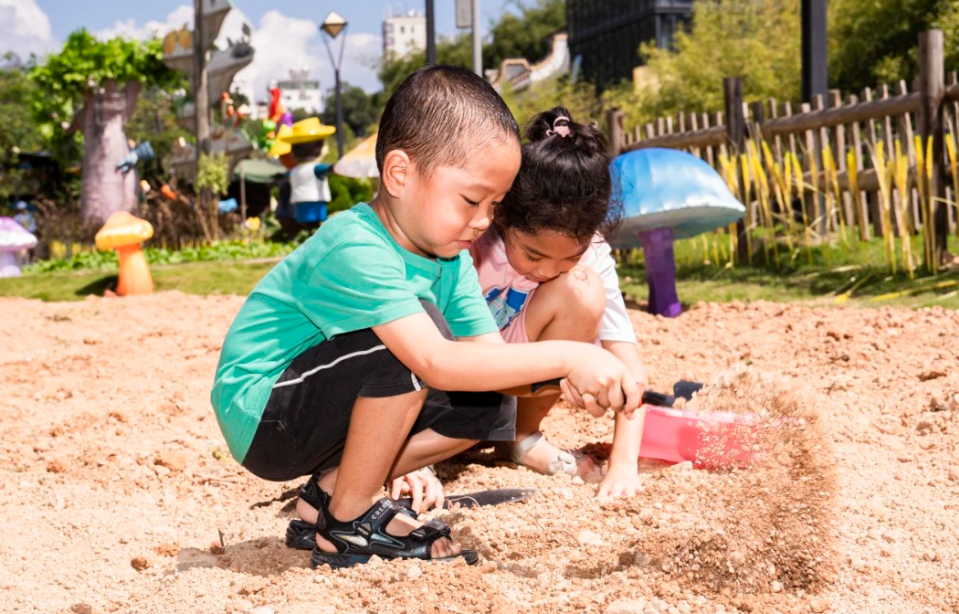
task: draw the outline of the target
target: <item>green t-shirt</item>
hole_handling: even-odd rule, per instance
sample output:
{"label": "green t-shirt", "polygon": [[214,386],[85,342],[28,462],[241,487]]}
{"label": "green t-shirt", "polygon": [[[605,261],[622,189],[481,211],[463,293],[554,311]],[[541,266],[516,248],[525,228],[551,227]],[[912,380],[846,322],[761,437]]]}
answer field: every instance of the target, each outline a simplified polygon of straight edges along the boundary
{"label": "green t-shirt", "polygon": [[457,338],[498,332],[486,304],[468,251],[449,259],[430,259],[408,252],[394,241],[369,205],[361,204],[328,220],[315,235],[283,260],[258,283],[238,313],[224,340],[211,397],[218,422],[234,457],[242,462],[253,438],[275,382],[296,357],[308,349],[339,334],[370,328],[424,311],[419,300],[424,299],[438,306]]}

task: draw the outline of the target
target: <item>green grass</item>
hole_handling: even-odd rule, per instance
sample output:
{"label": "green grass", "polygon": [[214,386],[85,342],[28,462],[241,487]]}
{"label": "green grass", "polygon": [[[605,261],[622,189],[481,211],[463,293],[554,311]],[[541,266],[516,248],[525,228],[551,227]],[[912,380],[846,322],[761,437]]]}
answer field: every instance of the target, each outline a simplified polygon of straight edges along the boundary
{"label": "green grass", "polygon": [[[718,302],[766,300],[832,306],[837,305],[836,298],[864,279],[844,306],[867,307],[900,306],[914,308],[937,305],[959,310],[959,270],[954,270],[931,277],[919,269],[912,280],[904,273],[889,275],[883,263],[881,245],[876,242],[867,243],[862,260],[852,263],[843,260],[841,247],[815,248],[813,255],[813,266],[808,265],[805,254],[795,260],[791,268],[777,268],[774,264],[730,267],[704,261],[701,243],[693,244],[694,239],[677,243],[677,259],[681,264],[678,275],[678,291],[681,300],[686,307],[699,301]],[[276,264],[276,260],[264,261],[228,261],[173,264],[152,267],[157,291],[174,290],[195,294],[248,294],[255,284]],[[80,300],[89,294],[102,295],[107,288],[115,287],[116,275],[109,271],[70,271],[66,272],[29,273],[20,278],[0,279],[0,296],[17,296],[52,301]],[[626,262],[621,265],[620,275],[624,292],[635,301],[645,301],[647,292],[640,254],[634,254],[640,262],[632,264]],[[887,294],[913,290],[918,292],[893,298],[883,298]],[[931,286],[944,283],[952,285],[937,290]],[[959,245],[953,243],[949,246],[953,253],[959,251]]]}
{"label": "green grass", "polygon": [[[276,261],[264,262],[203,262],[175,265],[156,266],[151,269],[157,291],[178,290],[186,293],[206,295],[211,294],[248,294],[259,280],[276,265]],[[102,295],[106,289],[116,286],[116,275],[99,271],[83,271],[78,272],[36,273],[17,278],[0,279],[0,296],[17,296],[48,301],[61,301],[80,300],[90,294]]]}
{"label": "green grass", "polygon": [[[844,248],[838,244],[814,246],[809,254],[803,247],[790,253],[783,245],[778,260],[765,261],[761,250],[755,253],[752,266],[726,264],[715,243],[717,235],[708,235],[705,247],[701,237],[677,242],[675,248],[678,267],[677,288],[681,302],[687,306],[698,301],[719,302],[760,300],[865,307],[900,306],[915,308],[938,305],[959,310],[959,270],[954,269],[932,276],[922,269],[916,269],[912,279],[900,266],[895,275],[891,274],[884,259],[882,241],[876,240]],[[632,300],[643,301],[648,297],[641,250],[626,255],[619,271],[624,291]],[[952,236],[948,247],[953,254],[959,252],[959,242]],[[921,244],[913,240],[914,256],[921,262]],[[837,303],[836,298],[852,290],[851,297],[843,303]],[[913,292],[889,299],[886,294]],[[901,243],[896,241],[897,256],[901,256]],[[716,263],[717,250],[722,264]],[[943,288],[932,288],[943,283]]]}
{"label": "green grass", "polygon": [[[750,301],[795,302],[837,307],[836,297],[850,290],[855,283],[867,276],[866,280],[842,306],[867,307],[898,306],[916,308],[936,305],[959,310],[959,270],[932,278],[917,278],[913,281],[896,277],[884,276],[873,269],[848,270],[807,274],[779,274],[761,269],[740,267],[725,269],[719,267],[707,266],[692,270],[686,269],[678,273],[677,289],[681,302],[687,307],[699,301],[713,302]],[[625,266],[620,269],[621,284],[626,295],[635,301],[645,301],[648,296],[644,269]],[[923,288],[927,290],[893,298],[882,298],[887,294]],[[936,290],[929,286],[947,281],[954,285]]]}

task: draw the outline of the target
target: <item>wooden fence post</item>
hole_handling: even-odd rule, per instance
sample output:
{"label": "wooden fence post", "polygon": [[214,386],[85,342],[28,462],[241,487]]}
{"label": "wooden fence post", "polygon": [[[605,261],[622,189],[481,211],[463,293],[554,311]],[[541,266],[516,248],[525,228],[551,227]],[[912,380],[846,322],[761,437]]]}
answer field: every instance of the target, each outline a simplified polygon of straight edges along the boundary
{"label": "wooden fence post", "polygon": [[[738,77],[728,77],[724,79],[725,121],[727,135],[731,150],[730,157],[737,156],[745,151],[745,119],[743,111],[742,79]],[[746,215],[737,222],[738,243],[737,248],[737,255],[740,262],[747,262],[749,253],[749,237],[746,228],[746,219],[751,219],[750,197],[746,192],[748,187],[744,185],[743,196],[747,210]]]}
{"label": "wooden fence post", "polygon": [[623,112],[615,108],[607,110],[607,121],[609,126],[610,140],[610,148],[614,157],[620,154],[624,148],[625,137],[623,127]]}
{"label": "wooden fence post", "polygon": [[934,247],[932,256],[936,261],[926,264],[934,271],[945,255],[948,232],[948,214],[944,198],[943,164],[944,144],[943,119],[942,113],[945,87],[944,76],[943,32],[937,28],[920,33],[919,39],[920,89],[920,109],[919,113],[923,147],[932,138],[932,173],[929,182],[929,195],[933,217],[924,222],[934,224]]}

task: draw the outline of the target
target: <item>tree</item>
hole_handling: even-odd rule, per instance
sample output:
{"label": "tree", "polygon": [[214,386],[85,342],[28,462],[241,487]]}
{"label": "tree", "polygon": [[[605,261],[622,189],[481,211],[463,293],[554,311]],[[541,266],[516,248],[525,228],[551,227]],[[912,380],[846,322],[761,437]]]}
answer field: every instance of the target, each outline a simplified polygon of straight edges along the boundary
{"label": "tree", "polygon": [[[520,14],[504,13],[490,30],[491,40],[484,45],[483,54],[485,68],[498,68],[503,59],[522,57],[534,62],[543,58],[549,51],[549,35],[565,29],[565,0],[534,0],[532,4],[527,4],[520,0],[510,0]],[[420,51],[401,58],[385,58],[379,69],[379,77],[384,91],[373,96],[374,107],[381,109],[392,93],[406,77],[426,64],[425,51]],[[437,59],[438,63],[472,68],[472,36],[467,31],[452,38],[441,38],[437,45]]]}
{"label": "tree", "polygon": [[[425,51],[420,50],[402,58],[385,58],[380,67],[378,75],[384,89],[373,98],[377,108],[382,108],[393,92],[409,75],[426,65],[426,58]],[[472,64],[472,54],[471,39],[465,34],[460,34],[453,38],[441,38],[437,45],[437,63],[446,64],[470,68]]]}
{"label": "tree", "polygon": [[152,170],[156,169],[162,174],[161,162],[173,153],[175,143],[181,137],[192,139],[193,135],[178,124],[173,102],[175,95],[173,89],[154,86],[145,91],[138,102],[136,110],[126,126],[125,131],[128,137],[136,142],[149,141],[156,154],[156,162],[145,169],[142,167],[138,168],[148,179]]}
{"label": "tree", "polygon": [[615,100],[620,107],[633,107],[627,117],[635,124],[681,111],[694,112],[714,111],[723,109],[723,77],[742,76],[744,96],[748,99],[775,97],[781,100],[797,100],[800,94],[801,78],[801,26],[799,18],[800,0],[724,0],[720,3],[704,0],[693,4],[692,24],[688,32],[676,32],[675,51],[656,48],[654,42],[640,46],[640,54],[646,61],[651,83],[634,93],[622,87],[609,93],[607,97]]}
{"label": "tree", "polygon": [[138,97],[143,87],[153,85],[164,86],[179,82],[181,78],[163,65],[161,45],[158,39],[142,42],[117,38],[100,42],[85,30],[72,32],[60,53],[48,56],[43,63],[30,70],[30,77],[37,86],[32,108],[42,133],[54,143],[72,140],[77,130],[83,133],[81,208],[84,222],[90,225],[99,224],[116,211],[132,211],[137,205],[137,180],[135,171],[124,173],[117,171],[116,165],[129,151],[124,127],[134,113]]}
{"label": "tree", "polygon": [[881,83],[893,83],[901,79],[911,82],[918,74],[918,36],[920,32],[935,27],[942,27],[946,32],[946,59],[959,57],[959,10],[954,0],[839,0],[831,4],[829,27],[830,46],[829,50],[830,86],[851,92],[861,91],[865,87],[874,87]]}
{"label": "tree", "polygon": [[34,85],[27,77],[27,69],[16,54],[11,52],[4,55],[0,61],[0,200],[9,197],[15,187],[11,172],[7,170],[15,159],[17,149],[24,151],[33,151],[41,147],[42,141],[35,122],[29,111],[29,103],[33,95]]}
{"label": "tree", "polygon": [[[378,109],[374,106],[372,98],[362,88],[350,85],[345,82],[341,82],[341,91],[344,122],[356,136],[366,136],[370,128],[376,124],[379,114]],[[324,103],[324,110],[321,116],[323,123],[331,125],[336,125],[336,96],[335,89],[331,89]]]}
{"label": "tree", "polygon": [[532,62],[540,61],[550,52],[549,37],[556,32],[564,30],[566,26],[566,0],[535,0],[530,5],[520,0],[511,0],[510,4],[515,7],[519,14],[505,12],[490,30],[491,40],[483,49],[483,67],[498,69],[503,59],[512,58],[525,58]]}

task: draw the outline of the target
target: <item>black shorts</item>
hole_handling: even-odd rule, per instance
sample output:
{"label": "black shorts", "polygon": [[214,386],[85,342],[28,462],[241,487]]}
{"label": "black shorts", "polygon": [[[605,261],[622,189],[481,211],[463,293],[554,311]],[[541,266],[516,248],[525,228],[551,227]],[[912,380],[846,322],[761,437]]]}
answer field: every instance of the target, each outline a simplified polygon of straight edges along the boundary
{"label": "black shorts", "polygon": [[[353,406],[357,398],[386,398],[420,390],[427,386],[394,356],[369,328],[341,335],[310,348],[296,358],[275,384],[252,442],[242,465],[260,478],[276,481],[287,481],[338,466],[343,453]],[[511,441],[515,438],[516,398],[493,392],[447,392],[430,389],[410,435],[429,429],[449,438],[471,440]],[[423,306],[446,338],[454,339],[448,325],[436,306],[423,301]]]}

